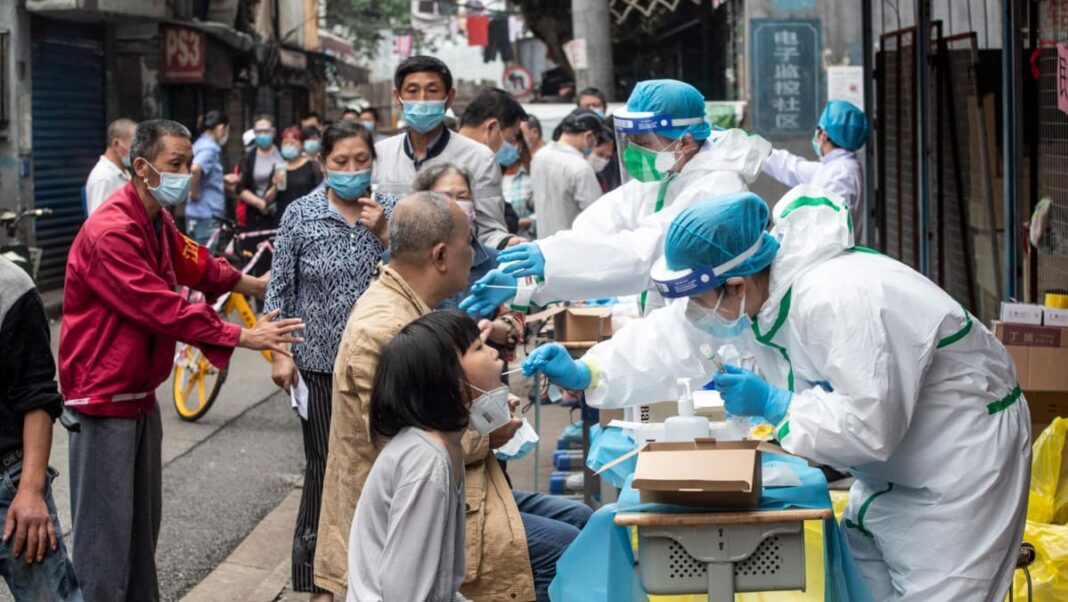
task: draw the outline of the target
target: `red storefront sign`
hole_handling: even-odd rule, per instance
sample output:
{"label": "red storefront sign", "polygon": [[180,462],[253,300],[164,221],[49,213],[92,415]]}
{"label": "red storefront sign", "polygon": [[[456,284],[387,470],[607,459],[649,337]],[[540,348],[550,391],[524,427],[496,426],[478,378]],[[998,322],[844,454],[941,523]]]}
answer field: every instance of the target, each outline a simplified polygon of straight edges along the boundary
{"label": "red storefront sign", "polygon": [[163,27],[161,31],[163,67],[162,79],[166,83],[199,83],[204,81],[205,67],[205,33],[184,27]]}

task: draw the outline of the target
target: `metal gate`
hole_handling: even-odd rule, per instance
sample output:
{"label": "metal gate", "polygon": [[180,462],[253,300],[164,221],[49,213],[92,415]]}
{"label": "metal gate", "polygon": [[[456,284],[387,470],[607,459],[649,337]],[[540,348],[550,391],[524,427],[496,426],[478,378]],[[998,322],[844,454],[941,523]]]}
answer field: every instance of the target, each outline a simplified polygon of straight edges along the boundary
{"label": "metal gate", "polygon": [[103,40],[99,27],[34,17],[31,22],[32,50],[32,118],[33,178],[36,207],[49,207],[54,213],[36,223],[36,242],[43,250],[38,284],[43,290],[63,286],[68,251],[84,219],[81,190],[105,145],[104,63]]}
{"label": "metal gate", "polygon": [[[990,175],[982,166],[988,163],[985,127],[976,76],[978,62],[974,34],[943,37],[941,21],[931,22],[930,60],[919,61],[915,27],[882,34],[877,59],[876,95],[879,109],[876,116],[878,174],[876,192],[876,217],[878,248],[916,269],[919,263],[920,236],[928,237],[929,261],[928,276],[978,316],[989,317],[996,306],[996,295],[980,294],[976,276],[977,256],[988,269],[999,264],[995,246],[988,245],[976,250],[976,241],[996,244],[996,238],[982,235],[993,231],[993,217],[987,210],[992,204]],[[931,143],[924,160],[929,161],[931,177],[926,224],[921,224],[917,174],[917,137],[920,119],[927,119]],[[917,112],[917,77],[919,68],[926,68],[930,84],[929,105]],[[990,282],[1000,282],[991,275]]]}
{"label": "metal gate", "polygon": [[[1068,292],[1068,115],[1058,108],[1057,88],[1058,50],[1056,44],[1068,45],[1068,2],[1043,0],[1029,5],[1032,12],[1032,23],[1036,25],[1037,35],[1032,37],[1032,66],[1037,69],[1037,92],[1034,105],[1025,108],[1035,123],[1034,131],[1036,139],[1033,147],[1037,155],[1037,164],[1032,167],[1036,200],[1049,199],[1050,209],[1045,221],[1044,234],[1035,254],[1037,283],[1030,287],[1040,303],[1047,292]],[[1033,77],[1029,72],[1024,77]]]}

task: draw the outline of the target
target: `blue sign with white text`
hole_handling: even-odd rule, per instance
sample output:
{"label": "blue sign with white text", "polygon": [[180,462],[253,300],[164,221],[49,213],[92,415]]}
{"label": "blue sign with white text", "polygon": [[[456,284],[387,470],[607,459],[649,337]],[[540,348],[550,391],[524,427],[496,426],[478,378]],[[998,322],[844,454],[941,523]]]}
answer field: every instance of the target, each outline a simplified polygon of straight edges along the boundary
{"label": "blue sign with white text", "polygon": [[753,19],[750,23],[752,108],[755,130],[766,137],[778,139],[810,135],[815,129],[820,107],[821,23],[819,19]]}

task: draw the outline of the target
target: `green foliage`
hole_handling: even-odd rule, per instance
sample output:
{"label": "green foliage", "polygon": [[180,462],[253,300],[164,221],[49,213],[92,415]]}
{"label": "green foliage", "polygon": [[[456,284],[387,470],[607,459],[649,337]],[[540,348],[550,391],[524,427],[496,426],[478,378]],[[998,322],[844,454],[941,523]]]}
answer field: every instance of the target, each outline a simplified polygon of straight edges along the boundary
{"label": "green foliage", "polygon": [[412,33],[418,36],[420,32],[413,32],[411,26],[411,3],[407,0],[326,0],[328,26],[339,24],[348,28],[351,33],[350,39],[358,56],[369,59],[374,58],[375,51],[384,31],[393,31],[399,33]]}

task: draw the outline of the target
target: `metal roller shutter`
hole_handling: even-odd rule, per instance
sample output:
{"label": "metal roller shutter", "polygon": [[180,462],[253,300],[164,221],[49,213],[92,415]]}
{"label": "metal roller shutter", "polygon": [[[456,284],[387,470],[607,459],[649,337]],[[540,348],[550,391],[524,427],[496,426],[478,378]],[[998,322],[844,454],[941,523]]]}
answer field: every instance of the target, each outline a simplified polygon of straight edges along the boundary
{"label": "metal roller shutter", "polygon": [[42,289],[58,288],[63,285],[67,256],[72,242],[84,220],[81,190],[89,173],[105,147],[104,53],[100,27],[46,19],[34,18],[32,22],[32,136],[35,206],[52,208],[54,214],[36,223],[36,242],[43,250],[38,283]]}

